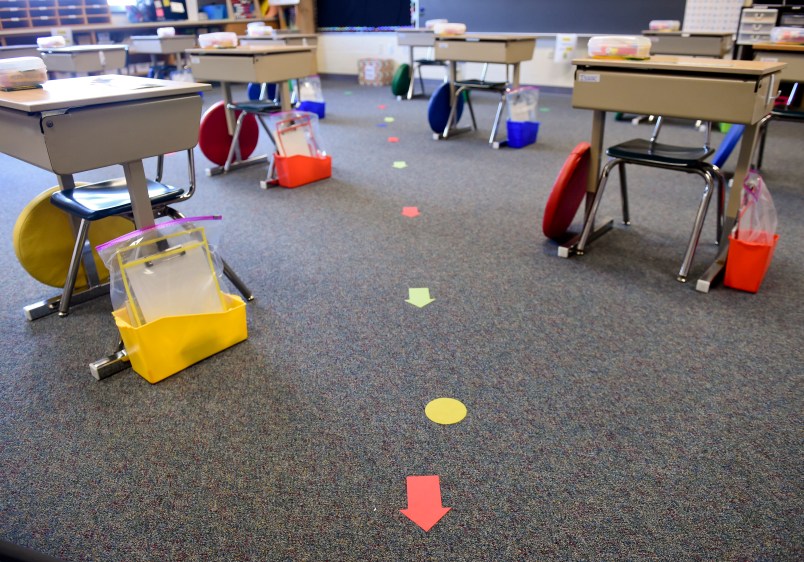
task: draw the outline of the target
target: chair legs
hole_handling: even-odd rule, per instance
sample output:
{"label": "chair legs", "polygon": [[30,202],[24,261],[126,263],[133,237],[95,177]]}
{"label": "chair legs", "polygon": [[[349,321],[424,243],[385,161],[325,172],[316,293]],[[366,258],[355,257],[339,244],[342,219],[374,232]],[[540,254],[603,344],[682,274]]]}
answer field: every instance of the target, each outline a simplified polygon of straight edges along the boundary
{"label": "chair legs", "polygon": [[696,216],[693,228],[682,265],[677,276],[677,280],[681,282],[686,282],[689,271],[700,237],[704,222],[705,216],[713,193],[715,177],[708,171],[695,171],[705,179],[705,188]]}
{"label": "chair legs", "polygon": [[620,178],[621,198],[622,204],[623,224],[630,225],[630,217],[627,190],[627,184],[625,164],[622,160],[618,164],[618,170]]}
{"label": "chair legs", "polygon": [[241,160],[239,141],[239,136],[242,126],[243,121],[247,113],[242,110],[237,119],[228,155],[223,167],[224,173],[228,172],[236,155],[238,160]]}
{"label": "chair legs", "polygon": [[[247,301],[250,301],[254,299],[253,293],[250,289],[240,278],[228,264],[225,260],[221,259],[224,269],[223,273]],[[171,207],[166,207],[163,212],[167,215],[174,219],[185,218],[185,216]]]}
{"label": "chair legs", "polygon": [[[687,278],[699,241],[708,207],[717,183],[718,201],[717,235],[719,240],[722,232],[723,208],[723,202],[725,190],[725,179],[719,170],[711,166],[700,170],[684,170],[699,175],[705,180],[705,188],[696,215],[692,230],[677,278],[681,282],[686,282]],[[618,158],[613,158],[606,163],[601,172],[597,188],[585,218],[582,232],[576,248],[576,254],[582,255],[591,235],[604,190],[608,182],[609,176],[614,167],[618,167],[621,183],[623,218],[624,224],[630,224],[627,194],[625,167],[626,161]]]}
{"label": "chair legs", "polygon": [[[86,249],[90,252],[90,256],[87,262],[92,261],[91,252],[91,248],[86,248],[90,221],[82,220],[81,219],[76,239],[76,243],[73,250],[66,280],[59,304],[59,316],[68,316],[70,303],[75,286],[80,265]],[[96,279],[98,274],[95,274]]]}
{"label": "chair legs", "polygon": [[501,98],[498,105],[489,141],[490,144],[493,144],[496,140],[496,138],[503,111],[506,104],[506,91],[501,92]]}
{"label": "chair legs", "polygon": [[585,218],[582,233],[576,249],[577,255],[583,255],[585,248],[593,229],[595,217],[597,213],[603,193],[607,184],[609,175],[614,166],[624,162],[619,159],[612,159],[604,166],[599,179],[597,189],[594,196]]}

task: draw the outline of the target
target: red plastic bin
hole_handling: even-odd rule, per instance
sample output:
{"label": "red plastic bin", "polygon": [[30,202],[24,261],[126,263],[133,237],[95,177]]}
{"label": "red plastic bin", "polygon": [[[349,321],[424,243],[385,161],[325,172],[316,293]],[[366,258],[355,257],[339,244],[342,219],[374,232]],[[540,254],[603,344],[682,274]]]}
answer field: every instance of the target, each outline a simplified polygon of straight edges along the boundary
{"label": "red plastic bin", "polygon": [[277,153],[274,157],[277,177],[280,186],[288,188],[293,188],[331,177],[331,156],[318,157],[304,156],[306,155],[282,156]]}
{"label": "red plastic bin", "polygon": [[775,234],[772,244],[766,244],[746,242],[729,236],[730,243],[727,256],[724,280],[724,286],[753,293],[758,292],[759,288],[770,265],[779,235]]}

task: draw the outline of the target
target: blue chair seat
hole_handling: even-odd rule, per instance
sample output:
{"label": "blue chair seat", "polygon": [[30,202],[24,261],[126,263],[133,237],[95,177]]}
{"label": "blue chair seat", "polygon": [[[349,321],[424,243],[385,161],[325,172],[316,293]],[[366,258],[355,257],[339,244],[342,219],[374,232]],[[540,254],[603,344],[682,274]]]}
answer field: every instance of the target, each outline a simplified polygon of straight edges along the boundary
{"label": "blue chair seat", "polygon": [[696,166],[714,152],[713,148],[705,147],[685,147],[652,142],[646,139],[634,139],[609,147],[605,153],[610,157],[675,166],[690,167]]}
{"label": "blue chair seat", "polygon": [[[106,217],[131,213],[132,209],[130,197],[124,177],[93,184],[85,185],[71,189],[58,191],[51,195],[51,204],[86,221],[95,221]],[[185,194],[184,188],[173,187],[148,179],[148,192],[152,205],[166,205],[179,199]]]}

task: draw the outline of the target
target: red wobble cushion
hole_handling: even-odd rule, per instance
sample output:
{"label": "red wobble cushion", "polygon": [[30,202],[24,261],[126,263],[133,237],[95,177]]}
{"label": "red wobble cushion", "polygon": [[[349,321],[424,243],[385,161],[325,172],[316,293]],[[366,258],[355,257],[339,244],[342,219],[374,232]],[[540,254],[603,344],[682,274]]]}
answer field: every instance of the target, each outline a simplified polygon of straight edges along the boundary
{"label": "red wobble cushion", "polygon": [[[226,119],[225,101],[219,101],[210,107],[203,115],[201,119],[199,133],[199,147],[206,158],[218,165],[224,165],[228,155],[233,137],[228,131]],[[239,139],[241,157],[245,159],[249,157],[256,147],[259,135],[259,129],[255,115],[247,114],[243,121]],[[239,115],[241,111],[235,111],[235,120]]]}
{"label": "red wobble cushion", "polygon": [[547,202],[545,209],[542,228],[545,236],[551,239],[557,240],[562,238],[569,228],[586,193],[590,161],[590,153],[591,145],[586,142],[581,142],[573,150],[565,162],[558,175]]}

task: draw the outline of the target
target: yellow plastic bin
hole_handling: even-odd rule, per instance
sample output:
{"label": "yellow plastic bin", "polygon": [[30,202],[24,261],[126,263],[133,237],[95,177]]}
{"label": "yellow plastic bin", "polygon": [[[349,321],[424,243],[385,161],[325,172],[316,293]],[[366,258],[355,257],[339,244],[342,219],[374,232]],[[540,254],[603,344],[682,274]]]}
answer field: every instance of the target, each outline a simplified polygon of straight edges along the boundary
{"label": "yellow plastic bin", "polygon": [[152,384],[160,381],[216,353],[247,339],[246,306],[243,300],[234,295],[223,293],[226,310],[222,312],[160,318],[136,328],[130,325],[127,311],[123,309],[115,310],[113,314],[132,367],[140,375]]}

